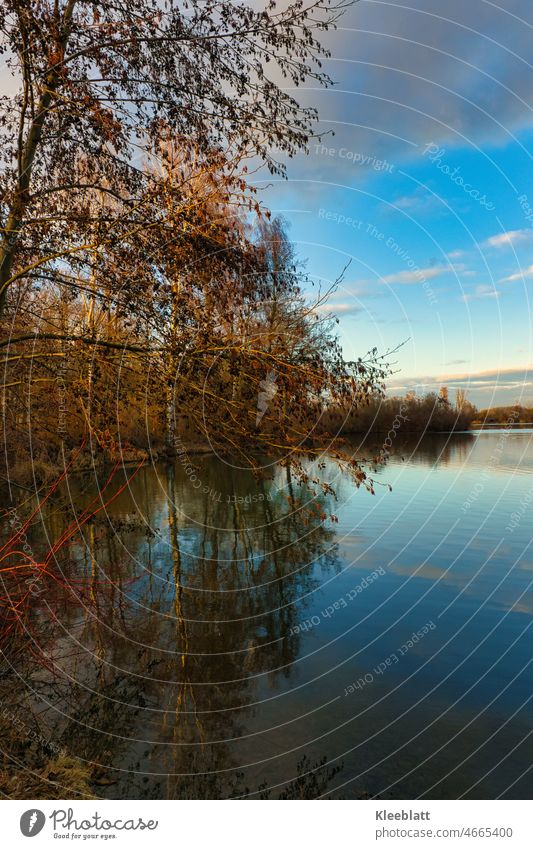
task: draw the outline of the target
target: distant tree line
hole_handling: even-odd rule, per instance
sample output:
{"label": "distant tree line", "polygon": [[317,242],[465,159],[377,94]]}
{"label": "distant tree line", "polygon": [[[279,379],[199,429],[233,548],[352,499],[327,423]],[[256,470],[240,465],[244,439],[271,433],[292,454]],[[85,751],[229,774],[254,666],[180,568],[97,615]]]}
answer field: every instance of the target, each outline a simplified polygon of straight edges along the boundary
{"label": "distant tree line", "polygon": [[399,428],[400,433],[445,432],[467,430],[475,419],[480,417],[475,407],[467,399],[464,391],[458,390],[454,405],[449,401],[448,387],[442,386],[438,393],[432,392],[422,395],[409,392],[404,396],[385,397],[381,394],[369,396],[359,407],[329,408],[324,414],[324,426],[326,430],[334,430],[343,435],[352,433],[363,434],[375,432],[385,433],[389,431],[394,422],[401,413]]}
{"label": "distant tree line", "polygon": [[512,423],[529,424],[533,422],[533,407],[523,406],[519,404],[514,405],[488,408],[477,411],[476,418],[476,422],[482,424],[505,424]]}

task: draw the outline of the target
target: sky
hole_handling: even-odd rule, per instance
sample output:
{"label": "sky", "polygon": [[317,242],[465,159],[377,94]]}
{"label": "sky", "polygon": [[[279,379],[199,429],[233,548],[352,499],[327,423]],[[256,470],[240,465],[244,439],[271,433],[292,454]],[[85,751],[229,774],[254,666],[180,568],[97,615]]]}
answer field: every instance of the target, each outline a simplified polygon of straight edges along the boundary
{"label": "sky", "polygon": [[339,319],[339,332],[346,356],[354,359],[376,346],[381,352],[402,345],[393,356],[389,391],[400,394],[412,387],[423,393],[443,385],[466,389],[469,398],[480,407],[533,402],[533,373],[530,293],[533,286],[533,176],[532,172],[533,0],[407,0],[403,2],[360,0],[342,18],[336,31],[326,35],[332,55],[323,65],[335,84],[326,90],[309,86],[297,95],[301,102],[318,107],[322,139],[312,140],[308,151],[288,162],[288,180],[258,175],[264,202],[289,222],[291,236],[317,288],[327,289],[349,261],[344,277],[329,305]]}

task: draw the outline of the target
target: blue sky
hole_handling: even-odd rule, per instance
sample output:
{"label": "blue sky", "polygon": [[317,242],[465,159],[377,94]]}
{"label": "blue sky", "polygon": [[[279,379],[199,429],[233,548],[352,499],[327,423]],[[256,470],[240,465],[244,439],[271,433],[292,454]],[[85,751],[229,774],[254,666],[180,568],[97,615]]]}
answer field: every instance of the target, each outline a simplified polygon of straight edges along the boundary
{"label": "blue sky", "polygon": [[336,85],[327,91],[311,88],[298,95],[302,101],[319,107],[322,131],[336,133],[311,142],[309,151],[288,163],[288,180],[266,179],[264,202],[290,222],[290,234],[317,285],[328,286],[351,259],[345,278],[331,299],[346,355],[357,357],[376,345],[381,351],[408,340],[395,357],[397,373],[390,380],[391,391],[403,391],[412,385],[427,390],[446,382],[449,386],[467,388],[471,399],[480,406],[533,401],[530,289],[533,283],[533,182],[531,164],[533,124],[531,107],[533,12],[532,0],[506,0],[504,9],[490,0],[412,0],[408,3],[362,0],[344,16],[337,31],[327,36],[332,55],[325,66]]}

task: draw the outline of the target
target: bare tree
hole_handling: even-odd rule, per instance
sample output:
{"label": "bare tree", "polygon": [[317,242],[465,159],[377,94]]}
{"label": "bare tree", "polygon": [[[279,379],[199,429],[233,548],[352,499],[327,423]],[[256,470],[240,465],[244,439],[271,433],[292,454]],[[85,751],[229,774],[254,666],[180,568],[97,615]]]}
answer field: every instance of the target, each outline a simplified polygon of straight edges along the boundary
{"label": "bare tree", "polygon": [[[205,0],[201,3],[162,4],[157,0],[43,0],[39,4],[13,0],[1,0],[0,9],[1,50],[19,86],[18,93],[0,100],[0,127],[2,142],[2,168],[0,178],[0,318],[4,312],[8,290],[26,279],[80,259],[94,243],[117,244],[137,228],[148,226],[140,196],[149,177],[142,158],[155,154],[162,134],[192,137],[203,154],[219,149],[229,157],[259,156],[272,171],[283,171],[283,166],[273,155],[274,148],[290,157],[307,142],[316,113],[313,109],[301,107],[279,80],[296,87],[310,78],[324,85],[329,81],[320,69],[320,57],[326,54],[316,35],[332,26],[348,3],[344,0],[300,0],[278,7],[270,0],[263,10],[229,0]],[[112,196],[118,204],[104,216],[93,219],[94,191]]]}

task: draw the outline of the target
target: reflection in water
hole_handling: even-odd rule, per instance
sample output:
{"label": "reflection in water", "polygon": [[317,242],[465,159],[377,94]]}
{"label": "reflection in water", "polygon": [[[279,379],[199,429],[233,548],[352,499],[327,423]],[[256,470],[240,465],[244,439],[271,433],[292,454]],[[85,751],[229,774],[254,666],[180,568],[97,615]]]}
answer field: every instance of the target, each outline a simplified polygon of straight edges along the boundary
{"label": "reflection in water", "polygon": [[[56,759],[47,781],[58,780],[57,752],[85,771],[87,793],[116,798],[297,797],[378,795],[384,798],[530,797],[530,735],[533,731],[533,655],[531,647],[533,557],[529,553],[533,507],[523,509],[510,534],[509,517],[533,487],[532,431],[439,435],[422,440],[397,438],[390,461],[377,472],[376,496],[361,492],[329,462],[322,471],[337,497],[314,493],[293,482],[285,468],[269,468],[263,480],[212,456],[195,457],[192,464],[143,469],[111,505],[82,527],[75,543],[58,558],[54,580],[45,579],[29,610],[23,635],[4,644],[5,658],[0,679],[3,709],[0,722],[9,754],[25,767],[43,772],[43,750]],[[27,539],[36,553],[53,541],[94,496],[94,482],[72,477],[62,493],[47,505],[42,526],[34,526]],[[33,797],[50,791],[32,787]]]}
{"label": "reflection in water", "polygon": [[[415,434],[404,434],[400,432],[395,436],[392,448],[394,455],[415,464],[428,465],[436,463],[444,467],[452,463],[462,465],[475,444],[476,440],[472,433],[468,432],[463,433],[457,432],[441,434],[437,433],[426,436]],[[382,448],[383,440],[379,441],[374,435],[362,442],[361,452],[373,453]]]}
{"label": "reflection in water", "polygon": [[[112,767],[100,781],[109,795],[200,798],[243,794],[248,792],[231,744],[245,733],[247,716],[254,710],[258,679],[265,675],[273,688],[280,679],[289,679],[300,641],[290,630],[305,607],[305,597],[318,583],[320,574],[336,569],[337,554],[333,531],[316,517],[325,505],[324,498],[310,500],[296,511],[288,508],[287,494],[294,487],[286,471],[276,473],[276,481],[256,481],[249,472],[224,467],[212,459],[200,458],[196,478],[202,485],[196,489],[180,466],[143,470],[126,494],[113,504],[112,515],[85,525],[71,562],[62,565],[73,592],[42,598],[35,616],[46,626],[39,629],[40,649],[48,659],[47,668],[31,670],[31,695],[24,693],[24,705],[32,704],[55,741],[84,761]],[[85,500],[83,483],[71,482],[70,496],[78,508]],[[60,510],[53,508],[45,519],[51,538],[58,529]]]}

